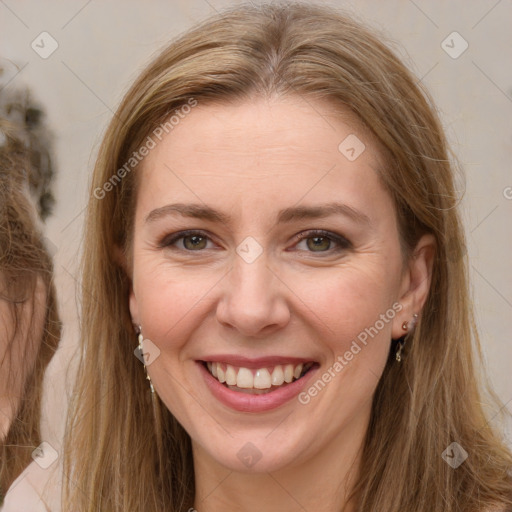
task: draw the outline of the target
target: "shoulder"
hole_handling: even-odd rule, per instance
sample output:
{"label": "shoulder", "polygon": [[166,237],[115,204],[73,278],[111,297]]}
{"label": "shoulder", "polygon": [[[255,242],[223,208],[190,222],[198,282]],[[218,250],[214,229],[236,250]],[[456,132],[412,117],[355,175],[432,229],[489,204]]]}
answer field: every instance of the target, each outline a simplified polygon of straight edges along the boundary
{"label": "shoulder", "polygon": [[57,463],[55,468],[48,468],[44,469],[34,462],[25,469],[13,483],[6,494],[4,502],[0,512],[60,512],[60,486],[58,480]]}

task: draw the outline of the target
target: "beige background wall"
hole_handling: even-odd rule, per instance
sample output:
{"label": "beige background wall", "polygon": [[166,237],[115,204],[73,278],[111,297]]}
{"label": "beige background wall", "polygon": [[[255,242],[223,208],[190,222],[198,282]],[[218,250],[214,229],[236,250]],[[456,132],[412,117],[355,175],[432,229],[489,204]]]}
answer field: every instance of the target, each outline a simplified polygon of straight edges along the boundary
{"label": "beige background wall", "polygon": [[[0,3],[0,56],[7,73],[1,79],[0,86],[15,87],[29,85],[48,112],[48,120],[56,135],[56,151],[59,173],[56,185],[57,208],[47,227],[47,236],[55,252],[56,278],[65,328],[63,344],[47,375],[45,409],[45,438],[57,445],[61,434],[66,403],[65,378],[77,336],[77,266],[88,181],[102,133],[123,93],[150,57],[172,37],[223,6],[235,3],[215,0],[167,1],[23,1],[5,0]],[[394,0],[349,2],[332,0],[330,4],[337,5],[383,31],[396,43],[395,47],[431,92],[439,108],[454,148],[466,172],[466,191],[462,204],[466,227],[477,318],[490,375],[500,397],[512,412],[511,343],[512,321],[512,235],[512,121],[512,4],[509,0],[449,1]],[[34,40],[42,54],[58,43],[58,49],[44,59],[30,47]],[[442,49],[442,43],[454,30],[460,34],[449,36]],[[45,30],[56,42],[46,36],[38,36]]]}

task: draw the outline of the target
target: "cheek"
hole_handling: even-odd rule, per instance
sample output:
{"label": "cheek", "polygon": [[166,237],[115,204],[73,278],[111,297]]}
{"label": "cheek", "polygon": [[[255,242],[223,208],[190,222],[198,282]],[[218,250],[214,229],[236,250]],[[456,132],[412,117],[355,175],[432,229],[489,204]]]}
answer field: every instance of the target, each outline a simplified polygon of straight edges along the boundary
{"label": "cheek", "polygon": [[[368,269],[343,268],[336,273],[331,272],[321,280],[302,281],[300,285],[300,300],[308,307],[303,309],[305,314],[318,318],[316,322],[324,333],[325,339],[331,340],[330,344],[335,348],[341,350],[362,332],[376,323],[381,314],[385,314],[391,309],[394,298],[394,286],[384,278],[376,267],[372,272]],[[391,322],[387,321],[384,326],[379,323],[379,331],[383,331],[383,337],[390,336]]]}
{"label": "cheek", "polygon": [[182,270],[159,263],[156,263],[149,261],[139,261],[138,273],[134,275],[134,286],[138,311],[142,324],[144,336],[157,343],[159,347],[171,350],[175,347],[184,344],[186,335],[198,324],[198,317],[203,315],[208,306],[209,293],[219,279],[219,275],[213,272],[208,273]]}
{"label": "cheek", "polygon": [[346,421],[360,411],[366,410],[384,369],[389,353],[393,319],[396,313],[392,306],[395,300],[393,283],[382,276],[377,268],[371,273],[368,267],[363,270],[348,269],[335,279],[326,279],[322,284],[322,292],[319,292],[319,282],[309,288],[311,311],[308,318],[316,316],[322,320],[316,323],[321,331],[317,333],[318,338],[329,357],[317,378],[328,383],[325,388],[312,383],[311,387],[305,390],[306,399],[325,407],[322,423],[332,425],[326,429],[334,435],[341,421]]}

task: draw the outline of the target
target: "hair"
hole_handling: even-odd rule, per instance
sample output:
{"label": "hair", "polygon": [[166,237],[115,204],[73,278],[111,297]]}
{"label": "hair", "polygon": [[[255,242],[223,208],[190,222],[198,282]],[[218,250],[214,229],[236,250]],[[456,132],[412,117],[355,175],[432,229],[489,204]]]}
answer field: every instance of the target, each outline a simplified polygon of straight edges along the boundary
{"label": "hair", "polygon": [[[25,142],[27,135],[26,126],[0,117],[0,134],[2,138],[0,145],[0,301],[7,303],[7,322],[12,328],[3,328],[4,333],[8,336],[6,350],[0,364],[3,379],[7,376],[11,391],[21,396],[11,397],[13,416],[5,437],[0,438],[0,499],[15,479],[31,461],[31,453],[41,443],[40,426],[42,387],[45,370],[57,347],[61,329],[53,281],[53,264],[39,228],[40,220],[29,191],[41,186],[41,168],[33,151],[34,146]],[[45,185],[38,196],[40,206],[45,205],[44,213],[49,213],[49,192]],[[33,328],[38,315],[44,319],[42,333]],[[44,305],[39,299],[44,296]],[[28,139],[36,140],[32,135]]]}
{"label": "hair", "polygon": [[[402,63],[372,32],[334,9],[300,3],[237,6],[212,17],[184,34],[162,51],[139,76],[122,101],[105,134],[94,170],[86,220],[83,262],[82,357],[70,411],[65,452],[65,496],[68,509],[85,511],[158,510],[181,511],[194,504],[194,479],[190,438],[156,395],[151,398],[139,361],[132,355],[136,342],[128,304],[130,277],[114,255],[120,247],[130,261],[138,171],[120,172],[151,132],[177,108],[194,98],[200,104],[250,101],[256,97],[302,97],[321,100],[351,111],[373,136],[387,161],[380,175],[394,201],[403,252],[408,257],[422,234],[431,233],[436,241],[430,291],[414,334],[409,337],[401,365],[390,357],[375,392],[360,472],[353,492],[360,511],[482,511],[494,505],[512,504],[508,471],[512,466],[512,455],[482,410],[484,379],[477,362],[482,356],[470,301],[464,235],[457,209],[453,159],[449,157],[445,135],[429,96]],[[440,455],[455,440],[471,454],[456,471]],[[498,400],[490,387],[486,400]]]}

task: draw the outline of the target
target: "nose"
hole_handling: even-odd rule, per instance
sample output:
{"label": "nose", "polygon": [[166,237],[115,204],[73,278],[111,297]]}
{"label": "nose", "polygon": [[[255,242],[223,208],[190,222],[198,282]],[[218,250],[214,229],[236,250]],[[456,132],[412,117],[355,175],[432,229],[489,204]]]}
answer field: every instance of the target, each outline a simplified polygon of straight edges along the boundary
{"label": "nose", "polygon": [[218,303],[216,312],[217,320],[224,326],[236,330],[244,336],[257,337],[267,336],[287,325],[290,319],[290,312],[286,297],[286,287],[273,270],[268,267],[266,258],[262,255],[256,261],[249,263],[236,256],[234,265],[224,281],[224,288],[222,296]]}

